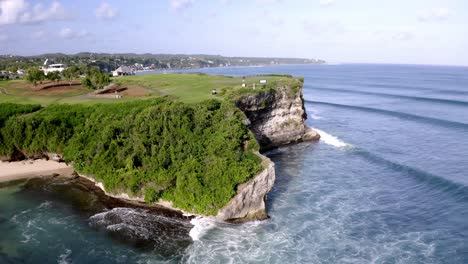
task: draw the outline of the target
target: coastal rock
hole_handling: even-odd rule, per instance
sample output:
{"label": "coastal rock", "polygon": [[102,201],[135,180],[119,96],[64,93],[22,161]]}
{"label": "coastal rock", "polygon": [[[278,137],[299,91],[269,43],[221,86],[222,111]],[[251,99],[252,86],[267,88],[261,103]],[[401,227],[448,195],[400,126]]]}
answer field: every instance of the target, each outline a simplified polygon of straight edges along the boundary
{"label": "coastal rock", "polygon": [[271,89],[246,96],[240,98],[235,101],[236,106],[245,113],[250,122],[249,127],[254,134],[261,147],[261,150],[264,151],[285,145],[297,143],[305,141],[317,140],[321,137],[319,134],[306,126],[305,122],[307,115],[305,110],[302,92],[302,84],[295,87],[282,86],[275,89]]}
{"label": "coastal rock", "polygon": [[228,204],[219,211],[216,217],[217,219],[232,222],[243,222],[257,220],[262,220],[267,218],[265,207],[265,199],[267,194],[273,186],[275,179],[275,174],[274,163],[268,158],[257,153],[262,159],[265,169],[255,177],[249,181],[238,186],[236,195],[230,200]]}
{"label": "coastal rock", "polygon": [[[307,141],[319,140],[320,136],[317,132],[306,126],[305,121],[307,117],[304,105],[302,86],[302,82],[295,87],[289,86],[282,86],[248,95],[235,100],[236,106],[246,114],[248,120],[243,121],[254,134],[260,145],[261,152],[286,145]],[[239,186],[236,194],[227,205],[218,212],[217,219],[233,222],[243,222],[268,218],[265,207],[265,200],[266,196],[273,186],[275,179],[275,175],[274,162],[259,153],[257,154],[262,158],[265,169],[251,180]]]}

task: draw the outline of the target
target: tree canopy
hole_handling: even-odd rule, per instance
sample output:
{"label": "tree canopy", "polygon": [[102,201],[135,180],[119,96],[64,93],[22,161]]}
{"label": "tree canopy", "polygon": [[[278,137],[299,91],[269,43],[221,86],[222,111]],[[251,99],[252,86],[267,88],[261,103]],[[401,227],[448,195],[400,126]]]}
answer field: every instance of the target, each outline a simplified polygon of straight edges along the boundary
{"label": "tree canopy", "polygon": [[45,75],[43,71],[40,69],[36,67],[32,67],[28,69],[25,74],[25,79],[35,85],[37,85],[37,82],[40,82],[44,80],[45,79]]}
{"label": "tree canopy", "polygon": [[[36,156],[48,152],[63,154],[65,160],[72,163],[77,171],[103,182],[107,191],[115,193],[125,192],[131,195],[144,197],[147,202],[157,202],[160,198],[172,202],[174,206],[189,212],[205,214],[215,214],[235,195],[237,186],[251,178],[262,169],[261,160],[252,151],[259,148],[256,140],[243,122],[246,117],[231,101],[210,100],[195,104],[187,104],[164,97],[156,99],[108,104],[99,104],[92,107],[81,105],[51,105],[38,111],[38,106],[31,106],[24,109],[14,104],[1,104],[0,109],[7,109],[3,115],[4,122],[0,123],[0,134],[3,139],[0,145],[0,156],[7,157],[19,152],[28,157]],[[21,115],[26,112],[33,112],[26,115]]]}

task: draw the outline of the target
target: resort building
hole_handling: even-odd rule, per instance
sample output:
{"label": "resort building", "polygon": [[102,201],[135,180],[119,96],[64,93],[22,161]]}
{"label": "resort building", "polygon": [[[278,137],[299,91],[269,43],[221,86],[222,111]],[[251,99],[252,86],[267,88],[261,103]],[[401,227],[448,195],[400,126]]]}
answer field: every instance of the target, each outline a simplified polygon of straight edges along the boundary
{"label": "resort building", "polygon": [[46,75],[50,72],[63,72],[66,68],[67,67],[63,64],[50,64],[52,65],[44,66],[43,65],[42,69],[45,75]]}
{"label": "resort building", "polygon": [[124,66],[120,66],[120,67],[113,71],[112,72],[112,76],[116,77],[119,76],[130,75],[134,75],[135,73],[134,69],[130,68],[132,67]]}

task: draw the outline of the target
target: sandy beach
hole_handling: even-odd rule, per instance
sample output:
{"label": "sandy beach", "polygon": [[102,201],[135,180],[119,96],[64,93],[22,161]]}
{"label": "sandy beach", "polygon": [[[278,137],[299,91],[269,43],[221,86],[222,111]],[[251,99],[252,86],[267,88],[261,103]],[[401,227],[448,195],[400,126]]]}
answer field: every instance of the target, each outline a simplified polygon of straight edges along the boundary
{"label": "sandy beach", "polygon": [[71,175],[74,171],[72,166],[67,165],[66,163],[49,160],[41,160],[28,160],[13,162],[0,162],[0,182],[4,182],[14,180],[28,178],[32,177],[47,176],[54,174],[58,174],[60,175],[67,176]]}

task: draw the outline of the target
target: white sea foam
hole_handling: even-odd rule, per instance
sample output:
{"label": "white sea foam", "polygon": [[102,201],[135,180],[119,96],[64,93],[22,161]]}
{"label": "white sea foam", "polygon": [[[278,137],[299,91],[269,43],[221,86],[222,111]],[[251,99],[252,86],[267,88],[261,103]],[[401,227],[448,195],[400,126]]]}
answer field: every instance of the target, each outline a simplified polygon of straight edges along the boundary
{"label": "white sea foam", "polygon": [[326,132],[316,128],[312,128],[320,134],[320,140],[326,144],[334,146],[338,148],[341,148],[346,147],[351,145],[347,143],[334,136],[327,133]]}
{"label": "white sea foam", "polygon": [[202,236],[203,236],[211,229],[215,226],[215,221],[207,218],[201,217],[196,217],[191,220],[191,224],[195,226],[190,230],[189,234],[193,241],[199,241]]}
{"label": "white sea foam", "polygon": [[57,260],[57,263],[59,264],[63,264],[72,263],[70,257],[71,253],[72,255],[72,250],[67,248],[63,254],[60,254]]}
{"label": "white sea foam", "polygon": [[308,112],[308,116],[315,120],[321,120],[322,118],[320,115],[319,117],[320,111],[312,109],[311,109],[309,113]]}
{"label": "white sea foam", "polygon": [[41,209],[48,209],[52,207],[52,201],[46,201],[42,203],[36,208]]}

